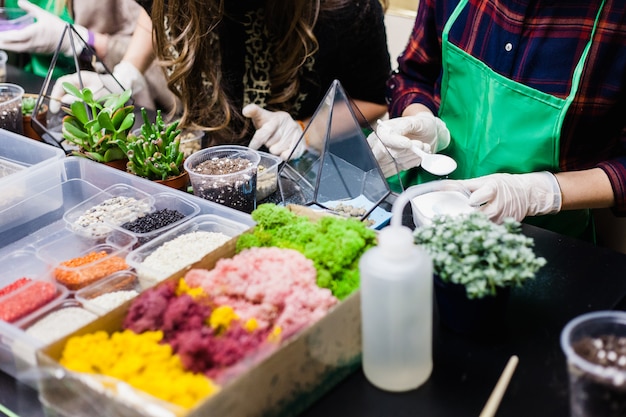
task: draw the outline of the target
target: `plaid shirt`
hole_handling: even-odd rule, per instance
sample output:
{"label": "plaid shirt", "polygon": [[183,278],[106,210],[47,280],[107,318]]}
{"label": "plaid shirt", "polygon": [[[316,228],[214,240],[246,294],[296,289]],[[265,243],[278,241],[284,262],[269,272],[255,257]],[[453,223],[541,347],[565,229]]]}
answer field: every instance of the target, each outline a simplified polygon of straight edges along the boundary
{"label": "plaid shirt", "polygon": [[[590,36],[601,0],[471,0],[450,30],[449,40],[487,65],[497,73],[546,93],[564,98],[569,94],[574,69]],[[626,0],[606,0],[596,31],[577,94],[566,116],[560,142],[560,170],[569,171],[600,167],[607,173],[612,184],[616,199],[615,214],[626,216]],[[392,118],[400,116],[403,109],[412,103],[423,103],[436,114],[440,103],[441,49],[441,32],[459,0],[421,0],[414,29],[406,49],[398,59],[399,66],[389,79],[387,97]],[[464,20],[472,23],[463,25]]]}

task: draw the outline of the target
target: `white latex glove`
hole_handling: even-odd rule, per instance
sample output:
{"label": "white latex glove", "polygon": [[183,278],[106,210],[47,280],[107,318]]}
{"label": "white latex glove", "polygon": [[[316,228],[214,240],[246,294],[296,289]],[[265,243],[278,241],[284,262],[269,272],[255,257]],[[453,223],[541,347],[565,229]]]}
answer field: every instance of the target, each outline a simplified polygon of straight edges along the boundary
{"label": "white latex glove", "polygon": [[[145,79],[139,70],[130,63],[126,61],[122,61],[113,68],[113,77],[108,74],[101,74],[90,71],[81,71],[80,75],[82,79],[84,88],[89,88],[96,99],[111,93],[120,93],[125,90],[131,89],[136,100],[143,94],[149,94],[147,88],[147,84]],[[75,98],[64,91],[62,84],[67,82],[81,89],[77,73],[62,76],[57,79],[52,89],[50,96],[50,112],[57,113],[60,109],[61,103],[70,104]],[[117,78],[121,86],[115,81]]]}
{"label": "white latex glove", "polygon": [[[373,131],[367,138],[368,143],[382,171],[385,178],[398,174],[398,172],[414,167],[419,166],[421,162],[421,158],[409,149],[401,150],[400,151],[396,148],[387,148]],[[410,140],[404,138],[404,140],[409,142],[410,146]]]}
{"label": "white latex glove", "polygon": [[412,140],[403,135],[392,132],[388,125],[388,121],[378,121],[376,132],[369,135],[367,139],[371,149],[383,172],[386,178],[399,172],[421,165],[421,159],[412,149],[413,146],[418,147],[427,152],[431,152],[428,144],[418,140]]}
{"label": "white latex glove", "polygon": [[429,112],[421,112],[415,115],[395,118],[380,122],[376,130],[380,138],[386,146],[390,149],[394,147],[411,148],[402,138],[420,142],[427,146],[422,147],[428,152],[438,152],[446,148],[450,142],[450,134],[444,122]]}
{"label": "white latex glove", "polygon": [[[304,141],[298,142],[303,133],[303,129],[287,112],[279,111],[274,112],[266,110],[255,104],[248,104],[242,110],[242,115],[251,119],[256,129],[257,129],[250,142],[249,147],[256,150],[265,145],[272,154],[279,156],[286,161],[291,156],[292,159],[297,159],[304,153],[306,146]],[[292,154],[292,150],[297,145],[297,149]]]}
{"label": "white latex glove", "polygon": [[560,187],[556,178],[552,173],[544,171],[525,174],[493,174],[466,180],[460,180],[461,184],[468,188],[472,193],[469,200],[470,205],[477,207],[496,223],[502,223],[505,218],[511,217],[518,221],[522,221],[526,217],[556,213],[561,210],[562,199]]}
{"label": "white latex glove", "polygon": [[[18,6],[36,18],[36,22],[21,29],[0,32],[0,49],[16,52],[39,53],[53,53],[56,49],[60,41],[67,24],[59,17],[25,0],[18,0]],[[72,56],[73,54],[69,33],[66,32],[60,50],[65,56]],[[73,25],[80,37],[87,43],[88,37],[88,31],[85,27],[78,25]],[[84,45],[73,33],[74,44],[77,55],[82,52]]]}

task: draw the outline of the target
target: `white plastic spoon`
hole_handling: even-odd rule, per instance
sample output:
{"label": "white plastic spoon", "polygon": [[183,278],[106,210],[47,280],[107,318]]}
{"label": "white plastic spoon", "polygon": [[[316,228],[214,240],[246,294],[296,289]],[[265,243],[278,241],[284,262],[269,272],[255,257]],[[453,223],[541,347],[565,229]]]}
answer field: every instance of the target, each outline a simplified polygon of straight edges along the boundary
{"label": "white plastic spoon", "polygon": [[456,161],[447,155],[428,153],[421,149],[418,144],[414,144],[411,149],[414,152],[421,158],[421,165],[423,169],[437,176],[445,176],[453,172],[457,167]]}

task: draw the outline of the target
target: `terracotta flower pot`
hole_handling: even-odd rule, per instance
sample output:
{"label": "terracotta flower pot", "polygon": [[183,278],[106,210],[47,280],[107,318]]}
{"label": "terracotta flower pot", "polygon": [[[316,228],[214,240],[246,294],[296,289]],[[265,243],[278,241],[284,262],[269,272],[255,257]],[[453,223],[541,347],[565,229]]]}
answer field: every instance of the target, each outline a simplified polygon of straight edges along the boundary
{"label": "terracotta flower pot", "polygon": [[155,180],[155,182],[168,186],[172,188],[186,192],[189,185],[189,176],[187,171],[183,171],[179,176],[171,177],[165,180]]}
{"label": "terracotta flower pot", "polygon": [[[23,115],[23,135],[30,138],[40,141],[42,140],[41,136],[36,132],[32,125],[32,115]],[[37,120],[45,127],[47,124],[47,117],[48,107],[46,104],[42,104],[42,107],[39,112],[37,116]],[[35,94],[24,94],[24,97],[31,97],[36,99],[39,96]]]}
{"label": "terracotta flower pot", "polygon": [[112,161],[106,162],[104,164],[119,170],[126,171],[126,167],[128,162],[127,158],[123,159],[115,160]]}

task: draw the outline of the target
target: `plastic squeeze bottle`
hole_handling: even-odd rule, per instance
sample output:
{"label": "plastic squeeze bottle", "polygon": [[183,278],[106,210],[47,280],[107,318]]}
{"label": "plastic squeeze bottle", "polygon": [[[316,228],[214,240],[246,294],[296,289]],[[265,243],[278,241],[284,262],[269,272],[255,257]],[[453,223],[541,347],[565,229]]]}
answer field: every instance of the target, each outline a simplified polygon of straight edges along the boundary
{"label": "plastic squeeze bottle", "polygon": [[378,246],[372,248],[363,254],[359,262],[361,285],[362,349],[362,365],[366,378],[378,388],[389,391],[405,391],[417,388],[429,378],[432,370],[432,301],[433,269],[431,257],[414,243],[412,231],[408,227],[391,225],[381,230],[378,237]]}

